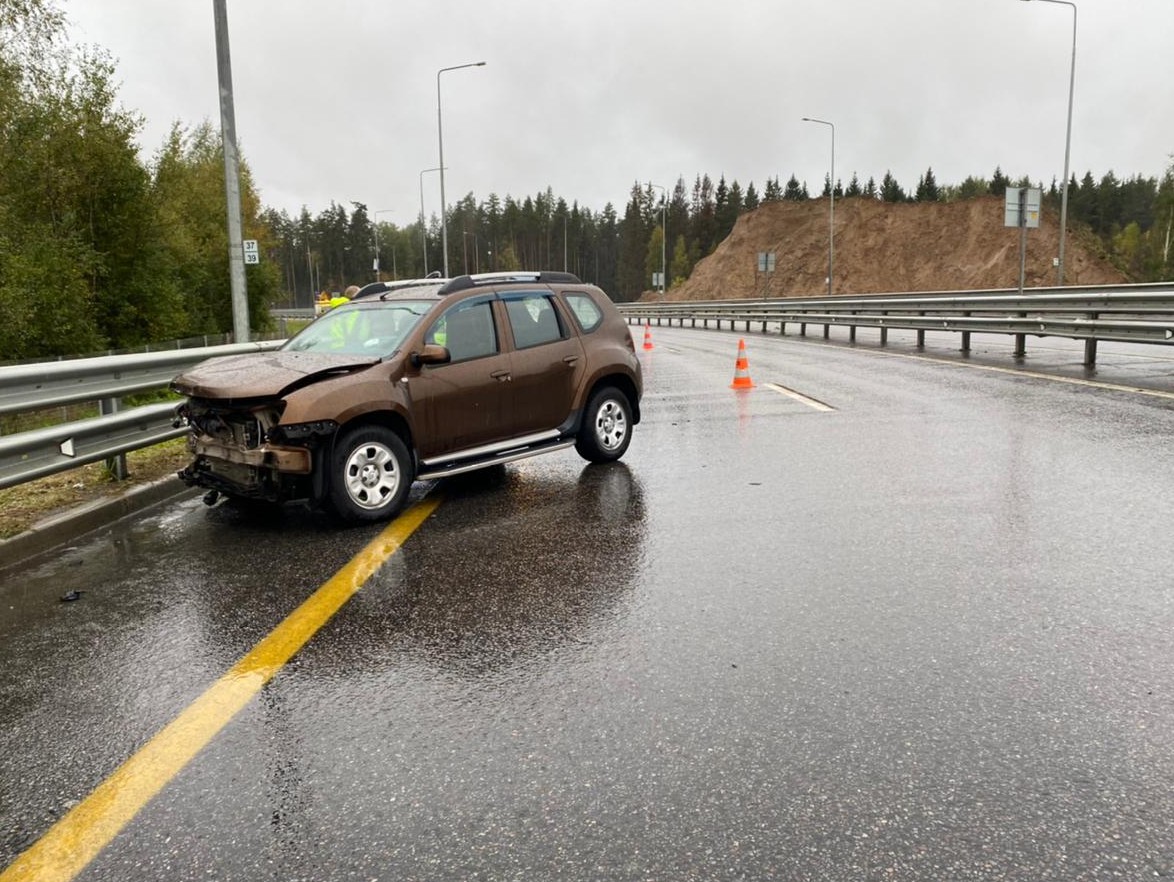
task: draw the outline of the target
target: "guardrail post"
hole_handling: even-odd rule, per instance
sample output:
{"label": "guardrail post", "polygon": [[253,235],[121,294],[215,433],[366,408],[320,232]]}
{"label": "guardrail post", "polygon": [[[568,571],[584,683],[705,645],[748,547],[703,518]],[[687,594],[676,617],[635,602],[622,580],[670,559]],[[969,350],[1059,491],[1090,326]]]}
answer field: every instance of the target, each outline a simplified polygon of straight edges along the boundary
{"label": "guardrail post", "polygon": [[807,324],[804,322],[800,322],[800,336],[806,336],[806,330]]}
{"label": "guardrail post", "polygon": [[[1025,345],[1026,335],[1021,333],[1014,335],[1014,342],[1013,357],[1024,357],[1026,352]],[[1026,313],[1021,312],[1016,314],[1018,318],[1026,318]]]}
{"label": "guardrail post", "polygon": [[[961,353],[969,353],[971,348],[970,344],[971,340],[971,331],[961,331]],[[968,317],[972,314],[968,311],[964,311],[962,315]]]}
{"label": "guardrail post", "polygon": [[[918,329],[916,332],[916,344],[918,349],[924,349],[925,343],[925,329]],[[923,311],[919,311],[918,315],[923,317],[926,313]]]}
{"label": "guardrail post", "polygon": [[823,337],[825,340],[830,338],[830,324],[826,323],[823,326]]}
{"label": "guardrail post", "polygon": [[[857,329],[855,324],[851,324],[849,330],[849,338],[850,342],[855,343],[856,341],[856,335]],[[857,314],[856,311],[851,311],[849,314],[853,316]]]}
{"label": "guardrail post", "polygon": [[[125,480],[128,476],[128,467],[125,452],[105,460],[105,467],[112,473],[116,480]],[[105,398],[99,400],[100,414],[104,416],[116,413],[120,410],[120,401],[116,398]]]}
{"label": "guardrail post", "polygon": [[[1095,366],[1097,351],[1097,346],[1098,340],[1094,337],[1090,337],[1084,341],[1084,354],[1083,365],[1087,367]],[[1099,318],[1099,313],[1090,313],[1086,316],[1090,321],[1094,321]]]}

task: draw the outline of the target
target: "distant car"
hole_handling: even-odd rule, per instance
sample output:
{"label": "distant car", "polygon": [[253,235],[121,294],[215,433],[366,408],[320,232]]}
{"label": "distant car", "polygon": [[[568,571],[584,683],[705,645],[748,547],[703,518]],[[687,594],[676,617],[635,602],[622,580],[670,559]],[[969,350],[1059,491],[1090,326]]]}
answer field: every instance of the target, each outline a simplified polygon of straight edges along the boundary
{"label": "distant car", "polygon": [[349,304],[330,309],[275,351],[209,359],[175,377],[170,388],[187,397],[176,413],[190,428],[188,446],[195,458],[179,475],[187,484],[209,489],[209,503],[219,496],[275,502],[303,500],[352,522],[387,519],[401,510],[413,481],[453,475],[572,446],[589,462],[617,461],[626,451],[641,413],[642,373],[628,326],[604,291],[567,273],[529,272],[368,284]]}

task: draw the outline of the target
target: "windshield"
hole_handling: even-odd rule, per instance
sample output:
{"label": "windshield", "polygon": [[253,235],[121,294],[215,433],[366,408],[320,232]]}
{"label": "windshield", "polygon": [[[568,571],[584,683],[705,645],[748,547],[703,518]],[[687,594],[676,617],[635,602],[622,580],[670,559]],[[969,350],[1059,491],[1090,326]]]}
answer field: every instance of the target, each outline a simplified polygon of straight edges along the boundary
{"label": "windshield", "polygon": [[436,304],[436,300],[422,301],[379,301],[343,305],[330,310],[321,316],[288,341],[281,349],[287,350],[370,356],[385,358],[395,352],[424,315]]}

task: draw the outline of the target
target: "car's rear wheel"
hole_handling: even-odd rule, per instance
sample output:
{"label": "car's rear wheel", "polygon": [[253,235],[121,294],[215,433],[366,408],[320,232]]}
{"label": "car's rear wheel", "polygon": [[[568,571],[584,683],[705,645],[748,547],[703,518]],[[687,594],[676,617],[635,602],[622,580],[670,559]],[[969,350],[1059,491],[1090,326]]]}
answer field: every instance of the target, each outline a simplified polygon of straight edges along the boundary
{"label": "car's rear wheel", "polygon": [[581,456],[589,461],[599,463],[615,461],[622,456],[630,444],[632,423],[631,406],[625,394],[615,387],[603,387],[594,393],[588,403],[583,423],[576,441],[576,449]]}
{"label": "car's rear wheel", "polygon": [[342,435],[334,446],[328,496],[330,508],[342,519],[353,522],[375,521],[390,518],[401,509],[408,495],[413,478],[410,454],[401,438],[394,431],[382,426],[360,426]]}

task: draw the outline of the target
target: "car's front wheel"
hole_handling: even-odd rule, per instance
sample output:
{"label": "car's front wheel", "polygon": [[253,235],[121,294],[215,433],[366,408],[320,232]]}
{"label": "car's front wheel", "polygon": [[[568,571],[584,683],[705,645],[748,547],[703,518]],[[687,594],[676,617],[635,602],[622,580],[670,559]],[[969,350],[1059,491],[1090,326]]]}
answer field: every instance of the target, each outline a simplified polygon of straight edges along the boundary
{"label": "car's front wheel", "polygon": [[398,512],[405,502],[413,479],[411,457],[402,439],[394,431],[382,426],[360,426],[342,435],[336,442],[332,459],[328,499],[330,508],[343,520],[355,522],[375,521],[389,518]]}
{"label": "car's front wheel", "polygon": [[600,463],[618,460],[630,445],[632,424],[630,403],[624,393],[614,387],[604,387],[594,393],[588,403],[583,423],[576,441],[576,449],[583,458],[591,462]]}

